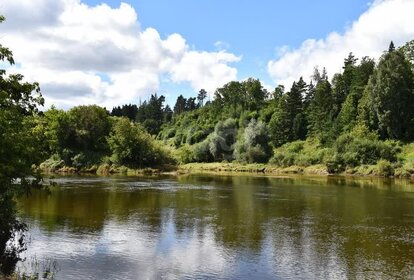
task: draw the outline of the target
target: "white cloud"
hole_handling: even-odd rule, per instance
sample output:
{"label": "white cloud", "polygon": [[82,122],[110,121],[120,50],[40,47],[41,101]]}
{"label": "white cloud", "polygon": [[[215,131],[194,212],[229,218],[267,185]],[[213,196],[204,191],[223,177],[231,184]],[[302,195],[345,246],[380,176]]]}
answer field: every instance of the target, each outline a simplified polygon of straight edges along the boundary
{"label": "white cloud", "polygon": [[39,82],[48,105],[55,104],[59,106],[68,107],[79,104],[88,104],[95,103],[109,107],[120,104],[137,101],[139,97],[153,93],[159,90],[161,76],[170,75],[170,81],[178,83],[189,82],[196,92],[201,88],[212,90],[229,81],[237,78],[237,69],[228,65],[241,59],[228,51],[207,52],[190,49],[182,35],[173,34],[164,39],[160,37],[158,31],[152,28],[141,30],[136,11],[130,5],[123,3],[117,8],[112,8],[105,4],[92,7],[78,0],[14,0],[2,2],[2,12],[6,17],[6,22],[1,25],[2,43],[13,50],[15,59],[19,66],[10,70],[22,72],[28,80]]}
{"label": "white cloud", "polygon": [[285,46],[278,50],[279,58],[268,62],[268,72],[275,82],[290,87],[293,81],[302,76],[307,80],[313,72],[314,66],[326,67],[329,75],[339,72],[343,64],[343,60],[351,51],[358,57],[367,56],[378,58],[388,46],[391,40],[398,46],[410,40],[414,39],[414,22],[413,17],[414,5],[414,1],[410,0],[376,0],[369,8],[369,9],[356,20],[344,34],[332,33],[325,38],[319,40],[311,39],[305,40],[298,49],[290,50]]}

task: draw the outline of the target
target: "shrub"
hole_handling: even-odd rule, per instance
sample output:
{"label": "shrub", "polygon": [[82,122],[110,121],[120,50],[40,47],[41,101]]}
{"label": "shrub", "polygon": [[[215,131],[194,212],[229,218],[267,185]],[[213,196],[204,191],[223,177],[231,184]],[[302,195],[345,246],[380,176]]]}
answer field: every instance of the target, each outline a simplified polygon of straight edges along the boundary
{"label": "shrub", "polygon": [[376,164],[377,160],[383,159],[394,163],[397,159],[397,155],[401,150],[398,142],[389,140],[386,141],[376,140],[365,138],[356,138],[349,134],[339,136],[334,145],[334,152],[342,156],[345,165],[352,167],[363,164]]}
{"label": "shrub", "polygon": [[193,159],[196,162],[210,162],[214,160],[214,159],[211,153],[210,152],[209,145],[209,141],[205,141],[198,143],[192,147]]}
{"label": "shrub", "polygon": [[377,166],[378,171],[378,175],[382,176],[389,177],[394,175],[394,169],[391,163],[387,160],[384,160],[382,159],[378,161]]}
{"label": "shrub", "polygon": [[78,168],[79,168],[83,167],[87,165],[87,159],[84,153],[78,153],[80,154],[76,154],[72,159],[72,166]]}
{"label": "shrub", "polygon": [[145,130],[140,124],[130,122],[127,118],[119,118],[114,125],[110,135],[108,138],[108,142],[112,155],[111,157],[113,162],[122,165],[134,167],[145,167],[168,163],[172,161],[171,155],[163,148],[161,144],[155,141]]}
{"label": "shrub", "polygon": [[65,163],[60,157],[58,154],[53,154],[51,157],[42,163],[40,164],[40,168],[43,169],[49,169],[52,171],[62,168],[65,164]]}
{"label": "shrub", "polygon": [[269,137],[266,125],[260,121],[258,122],[253,118],[248,125],[235,145],[234,156],[239,162],[258,163],[264,163],[268,161],[272,154],[272,151],[269,145]]}
{"label": "shrub", "polygon": [[193,152],[190,146],[189,145],[185,145],[181,147],[180,147],[176,152],[177,161],[183,164],[194,162],[194,157]]}

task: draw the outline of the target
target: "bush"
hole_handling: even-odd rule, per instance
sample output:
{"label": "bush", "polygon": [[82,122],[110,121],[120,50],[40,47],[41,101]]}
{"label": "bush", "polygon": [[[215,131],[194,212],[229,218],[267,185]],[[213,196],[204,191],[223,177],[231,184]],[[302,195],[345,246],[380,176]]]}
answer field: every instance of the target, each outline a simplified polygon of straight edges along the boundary
{"label": "bush", "polygon": [[378,175],[382,176],[389,177],[394,175],[394,169],[391,163],[387,160],[384,160],[382,159],[378,161],[377,166],[378,171]]}
{"label": "bush", "polygon": [[290,166],[295,165],[296,154],[286,152],[288,153],[275,152],[273,157],[271,158],[270,163],[274,165],[282,167],[286,167]]}
{"label": "bush", "polygon": [[163,148],[161,144],[155,141],[145,130],[141,125],[131,122],[125,118],[119,118],[114,125],[110,135],[108,138],[108,143],[112,154],[111,158],[113,162],[121,165],[125,165],[129,167],[148,167],[172,162],[173,160],[170,154]]}
{"label": "bush", "polygon": [[209,141],[204,141],[202,142],[197,144],[193,146],[192,152],[193,154],[193,160],[196,162],[210,162],[214,160],[214,159],[211,153],[210,152],[209,145]]}
{"label": "bush", "polygon": [[40,168],[43,169],[48,169],[52,171],[59,169],[63,167],[64,167],[65,163],[60,157],[58,154],[54,154],[48,159],[42,163],[40,164]]}
{"label": "bush", "polygon": [[194,158],[193,151],[189,145],[185,145],[181,147],[176,151],[176,153],[177,161],[183,164],[194,162]]}
{"label": "bush", "polygon": [[239,162],[258,163],[264,163],[268,161],[272,154],[272,151],[268,141],[270,141],[266,125],[260,121],[258,122],[253,118],[248,125],[235,145],[234,156]]}
{"label": "bush", "polygon": [[378,160],[382,159],[386,160],[390,162],[397,162],[397,154],[401,151],[401,147],[399,146],[398,142],[389,140],[386,141],[376,140],[365,138],[356,138],[349,134],[339,136],[334,145],[334,152],[342,156],[343,161],[346,166],[353,167],[364,164],[376,164]]}
{"label": "bush", "polygon": [[208,135],[209,134],[207,131],[199,130],[195,131],[190,129],[187,138],[187,144],[192,145],[200,142],[205,139]]}
{"label": "bush", "polygon": [[176,129],[175,128],[171,128],[171,130],[170,128],[166,134],[164,139],[168,139],[174,137],[176,133]]}
{"label": "bush", "polygon": [[84,153],[80,153],[76,155],[72,158],[72,166],[78,168],[78,169],[87,165],[87,159]]}
{"label": "bush", "polygon": [[309,139],[305,141],[296,141],[284,144],[284,145],[274,150],[274,156],[271,158],[270,163],[278,166],[285,167],[294,165],[303,166],[307,166],[324,163],[329,156],[330,152],[331,152],[329,148],[322,148],[319,142],[314,139]]}
{"label": "bush", "polygon": [[336,154],[330,159],[326,161],[327,172],[331,174],[339,173],[345,171],[346,167],[346,166],[342,157]]}

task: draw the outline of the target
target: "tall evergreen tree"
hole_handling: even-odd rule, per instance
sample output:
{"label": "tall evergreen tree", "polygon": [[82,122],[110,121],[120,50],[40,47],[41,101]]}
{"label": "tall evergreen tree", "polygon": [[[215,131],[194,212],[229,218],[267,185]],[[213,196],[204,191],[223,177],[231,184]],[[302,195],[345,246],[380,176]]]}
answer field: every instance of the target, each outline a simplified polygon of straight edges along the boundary
{"label": "tall evergreen tree", "polygon": [[356,123],[358,112],[358,106],[364,90],[367,84],[369,79],[373,72],[375,65],[374,60],[367,57],[363,57],[359,65],[355,67],[351,84],[350,91],[341,107],[340,113],[338,117],[338,122],[339,132],[344,131],[348,131],[354,127]]}
{"label": "tall evergreen tree", "polygon": [[199,106],[202,107],[204,105],[204,101],[207,96],[207,91],[205,89],[201,89],[198,94],[197,97],[197,98],[199,102]]}
{"label": "tall evergreen tree", "polygon": [[303,99],[306,93],[307,86],[302,77],[301,77],[298,82],[294,82],[290,91],[285,94],[283,98],[279,98],[276,109],[269,123],[269,129],[271,133],[274,146],[279,146],[287,142],[305,138],[307,133],[307,123],[303,105]]}
{"label": "tall evergreen tree", "polygon": [[332,80],[333,88],[333,105],[332,112],[334,119],[338,115],[341,109],[343,103],[347,97],[350,93],[355,73],[356,67],[356,63],[358,59],[357,59],[351,52],[344,61],[343,69],[343,73],[336,74]]}
{"label": "tall evergreen tree", "polygon": [[286,107],[288,116],[288,120],[291,126],[291,130],[288,137],[290,142],[291,141],[300,139],[304,139],[306,136],[306,123],[305,116],[303,113],[303,98],[306,92],[307,86],[302,77],[301,77],[298,82],[294,82],[290,91],[286,95]]}
{"label": "tall evergreen tree", "polygon": [[332,124],[332,108],[334,103],[331,84],[329,82],[326,75],[324,75],[324,78],[320,80],[316,86],[315,95],[312,101],[309,106],[308,113],[307,111],[309,125],[308,126],[311,134],[318,136],[324,141],[328,140],[331,132]]}
{"label": "tall evergreen tree", "polygon": [[184,112],[185,112],[187,103],[187,99],[182,96],[184,95],[179,95],[177,98],[176,103],[174,107],[174,113],[176,114],[180,114]]}
{"label": "tall evergreen tree", "polygon": [[409,62],[401,51],[395,51],[391,44],[388,53],[384,54],[369,81],[361,101],[360,112],[360,120],[373,130],[377,130],[382,138],[402,139],[406,140],[410,139],[414,139],[414,82],[413,73]]}

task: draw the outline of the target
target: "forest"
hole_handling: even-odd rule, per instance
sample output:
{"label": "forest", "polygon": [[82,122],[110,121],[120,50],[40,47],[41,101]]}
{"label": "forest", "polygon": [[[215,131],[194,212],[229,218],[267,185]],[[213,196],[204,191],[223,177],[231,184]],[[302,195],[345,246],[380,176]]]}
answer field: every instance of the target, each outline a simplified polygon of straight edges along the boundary
{"label": "forest", "polygon": [[217,89],[210,99],[203,88],[193,97],[178,96],[173,108],[165,104],[165,98],[154,93],[149,99],[137,104],[127,104],[109,109],[93,105],[75,107],[67,111],[51,108],[34,118],[37,141],[41,144],[41,154],[46,159],[41,165],[42,169],[61,170],[67,168],[94,172],[102,166],[104,171],[117,170],[111,167],[137,168],[170,166],[196,162],[201,163],[215,162],[245,164],[262,163],[282,168],[292,166],[304,167],[315,166],[331,173],[356,173],[408,177],[414,174],[414,112],[414,41],[410,41],[397,49],[392,42],[377,62],[371,57],[356,58],[351,52],[344,60],[342,71],[330,77],[326,70],[317,68],[308,82],[302,77],[293,83],[290,88],[280,85],[270,92],[266,90],[258,79],[250,78],[243,81],[232,81]]}

